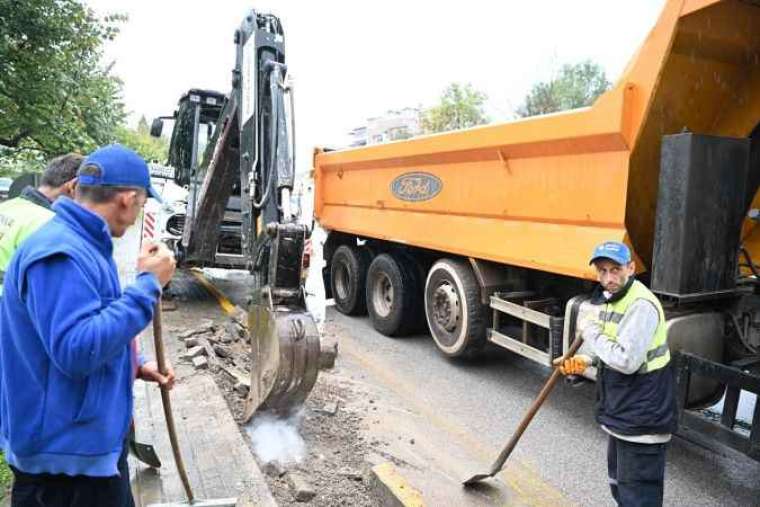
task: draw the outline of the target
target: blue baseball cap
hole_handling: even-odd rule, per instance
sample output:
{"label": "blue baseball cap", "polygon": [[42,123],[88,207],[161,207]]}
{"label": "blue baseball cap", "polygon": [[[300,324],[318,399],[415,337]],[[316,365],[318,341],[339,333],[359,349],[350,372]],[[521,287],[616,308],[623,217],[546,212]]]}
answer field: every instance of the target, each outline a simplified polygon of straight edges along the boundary
{"label": "blue baseball cap", "polygon": [[601,244],[595,248],[589,264],[593,264],[597,260],[602,258],[611,260],[621,265],[628,264],[632,259],[630,248],[621,242],[609,241]]}
{"label": "blue baseball cap", "polygon": [[100,148],[89,154],[82,163],[80,167],[84,167],[88,165],[93,165],[99,168],[101,172],[100,176],[78,173],[78,184],[86,186],[107,186],[141,188],[145,189],[148,196],[162,202],[160,195],[151,184],[149,168],[144,159],[132,150],[119,144],[112,144]]}

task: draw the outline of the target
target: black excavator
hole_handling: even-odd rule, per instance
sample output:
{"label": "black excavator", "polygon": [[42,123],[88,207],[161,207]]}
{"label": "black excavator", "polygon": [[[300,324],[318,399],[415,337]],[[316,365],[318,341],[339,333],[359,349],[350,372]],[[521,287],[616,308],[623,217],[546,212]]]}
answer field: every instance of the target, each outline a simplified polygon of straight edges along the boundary
{"label": "black excavator", "polygon": [[291,198],[295,177],[293,103],[285,59],[284,34],[280,20],[274,15],[251,11],[235,33],[236,63],[232,75],[232,89],[228,95],[206,90],[192,89],[180,99],[178,107],[172,116],[155,118],[150,132],[160,137],[164,119],[174,119],[168,163],[174,169],[174,182],[189,189],[185,217],[174,226],[182,233],[176,251],[181,266],[247,267],[253,275],[253,285],[250,290],[249,323],[251,350],[251,388],[246,404],[246,421],[260,408],[286,412],[303,403],[316,381],[319,361],[319,334],[313,318],[306,308],[303,274],[304,248],[310,233],[307,226],[298,223],[292,209]]}

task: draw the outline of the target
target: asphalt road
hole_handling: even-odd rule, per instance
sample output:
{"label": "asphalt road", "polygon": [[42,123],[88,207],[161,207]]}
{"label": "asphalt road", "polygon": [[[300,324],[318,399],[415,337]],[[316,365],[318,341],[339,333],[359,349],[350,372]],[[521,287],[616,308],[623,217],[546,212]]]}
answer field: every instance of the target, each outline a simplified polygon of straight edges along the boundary
{"label": "asphalt road", "polygon": [[[448,360],[437,351],[431,338],[423,335],[394,339],[385,337],[374,331],[368,319],[344,316],[329,308],[327,317],[341,328],[339,342],[378,368],[391,372],[394,385],[414,386],[410,395],[416,405],[427,407],[457,431],[467,435],[458,444],[466,446],[477,440],[496,455],[509,437],[549,374],[548,370],[530,361],[498,348],[489,349],[482,359],[466,362]],[[524,435],[513,456],[540,480],[556,488],[572,505],[614,505],[608,492],[606,468],[606,437],[593,420],[594,384],[585,384],[575,387],[559,384]],[[719,455],[675,437],[669,451],[666,473],[665,505],[702,506],[760,506],[760,464],[730,452],[726,455]]]}
{"label": "asphalt road", "polygon": [[[371,376],[371,381],[388,384],[379,387],[392,391],[400,385],[414,386],[403,393],[412,405],[426,407],[455,431],[449,433],[460,447],[472,446],[475,441],[496,456],[549,375],[549,371],[531,361],[496,347],[489,348],[480,359],[472,361],[451,361],[440,354],[429,336],[421,335],[402,338],[389,338],[376,333],[367,318],[347,317],[329,307],[326,317],[342,329],[337,341],[352,354],[340,354],[340,361],[351,361],[350,355],[361,356],[364,366],[355,361],[349,368],[361,368],[368,364],[391,375]],[[512,457],[521,463],[521,468],[535,474],[536,480],[556,489],[571,504],[588,506],[613,505],[607,486],[606,457],[607,436],[598,427],[593,418],[595,386],[589,383],[574,387],[560,383],[527,430]],[[722,456],[676,437],[670,445],[666,471],[665,505],[694,506],[760,506],[760,464],[729,450]],[[243,304],[248,291],[249,280],[244,272],[207,272],[214,283],[237,304]]]}

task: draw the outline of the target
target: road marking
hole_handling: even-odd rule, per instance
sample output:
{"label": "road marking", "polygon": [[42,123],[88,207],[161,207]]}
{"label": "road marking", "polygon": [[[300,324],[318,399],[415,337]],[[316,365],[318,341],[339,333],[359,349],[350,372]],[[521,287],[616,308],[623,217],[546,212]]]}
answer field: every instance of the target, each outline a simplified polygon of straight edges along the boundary
{"label": "road marking", "polygon": [[425,507],[424,501],[420,492],[414,488],[409,483],[396,469],[391,462],[386,462],[372,467],[373,480],[373,484],[376,494],[380,496],[384,504],[397,505],[401,507]]}
{"label": "road marking", "polygon": [[227,315],[233,315],[237,309],[236,305],[229,300],[213,283],[206,278],[202,271],[194,267],[190,272],[216,299],[219,305]]}

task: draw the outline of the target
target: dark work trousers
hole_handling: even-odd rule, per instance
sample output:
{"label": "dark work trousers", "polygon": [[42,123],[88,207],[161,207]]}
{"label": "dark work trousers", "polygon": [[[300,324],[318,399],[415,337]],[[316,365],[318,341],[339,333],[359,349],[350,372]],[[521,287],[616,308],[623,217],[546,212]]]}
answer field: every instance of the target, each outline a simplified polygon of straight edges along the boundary
{"label": "dark work trousers", "polygon": [[621,507],[661,507],[663,502],[665,459],[667,444],[642,444],[629,442],[609,436],[608,451],[608,473],[610,486],[613,497]]}
{"label": "dark work trousers", "polygon": [[131,491],[127,461],[127,448],[126,443],[118,463],[119,475],[108,477],[70,476],[62,474],[28,474],[11,467],[15,477],[12,489],[11,500],[11,507],[134,507],[134,502]]}

